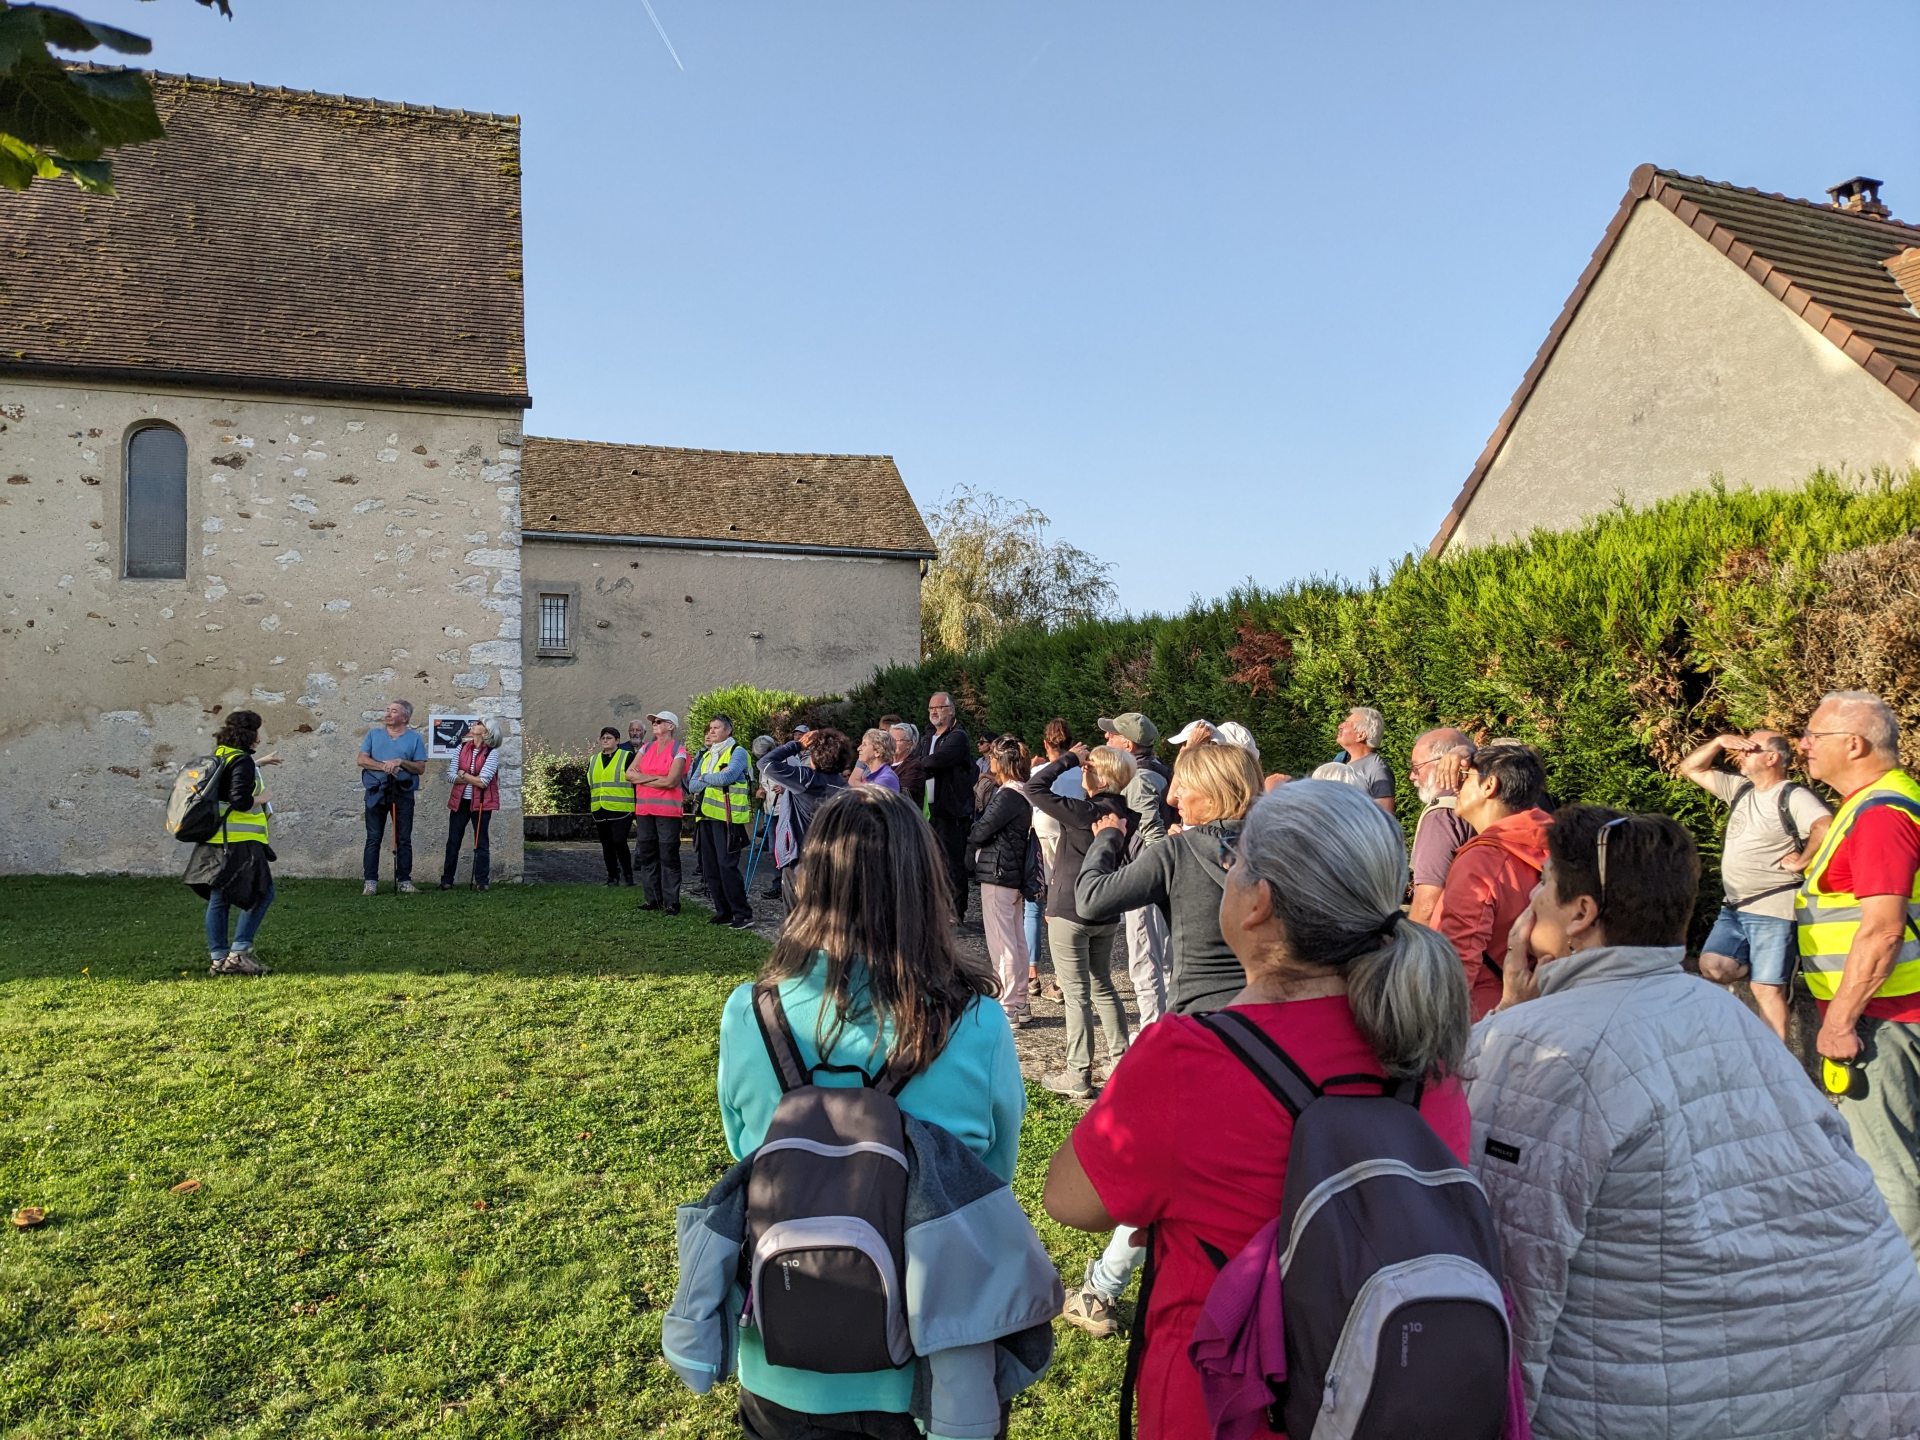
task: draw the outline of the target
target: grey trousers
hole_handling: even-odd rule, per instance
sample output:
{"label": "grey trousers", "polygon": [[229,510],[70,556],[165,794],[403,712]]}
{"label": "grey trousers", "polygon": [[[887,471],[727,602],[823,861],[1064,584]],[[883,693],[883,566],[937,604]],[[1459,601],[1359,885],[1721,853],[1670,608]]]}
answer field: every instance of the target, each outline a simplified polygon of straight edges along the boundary
{"label": "grey trousers", "polygon": [[1133,987],[1142,1028],[1158,1019],[1166,1011],[1169,935],[1166,917],[1156,905],[1125,912],[1123,917],[1128,955],[1128,974]]}
{"label": "grey trousers", "polygon": [[1894,1220],[1920,1262],[1920,1024],[1862,1019],[1858,1024],[1867,1092],[1864,1098],[1839,1100],[1840,1112],[1847,1122],[1856,1152],[1869,1164]]}
{"label": "grey trousers", "polygon": [[1129,1045],[1128,1021],[1110,974],[1117,924],[1091,925],[1050,917],[1045,922],[1055,976],[1061,988],[1066,1020],[1068,1069],[1089,1075],[1092,1065],[1092,1035],[1096,1012],[1110,1061],[1117,1062]]}

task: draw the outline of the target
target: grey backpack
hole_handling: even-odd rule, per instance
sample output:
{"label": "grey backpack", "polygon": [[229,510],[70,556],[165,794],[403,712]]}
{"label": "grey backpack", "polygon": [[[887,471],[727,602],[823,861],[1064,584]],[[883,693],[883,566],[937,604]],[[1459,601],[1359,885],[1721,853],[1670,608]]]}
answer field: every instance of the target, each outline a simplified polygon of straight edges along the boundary
{"label": "grey backpack", "polygon": [[[774,985],[758,985],[753,994],[756,1017],[782,1092],[767,1134],[751,1158],[742,1264],[747,1272],[747,1315],[762,1337],[766,1358],[772,1364],[826,1373],[856,1373],[898,1367],[913,1358],[905,1307],[905,1231],[908,1161],[903,1119],[895,1097],[912,1077],[883,1068],[877,1077],[848,1065],[806,1067]],[[814,1070],[860,1074],[861,1087],[815,1086]]]}
{"label": "grey backpack", "polygon": [[[1512,1342],[1498,1242],[1484,1192],[1418,1112],[1420,1083],[1365,1075],[1340,1076],[1318,1087],[1272,1039],[1247,1017],[1227,1009],[1199,1018],[1294,1117],[1279,1228],[1272,1243],[1278,1252],[1288,1378],[1273,1419],[1295,1440],[1499,1440],[1507,1418]],[[1327,1094],[1333,1086],[1366,1086],[1373,1094]]]}

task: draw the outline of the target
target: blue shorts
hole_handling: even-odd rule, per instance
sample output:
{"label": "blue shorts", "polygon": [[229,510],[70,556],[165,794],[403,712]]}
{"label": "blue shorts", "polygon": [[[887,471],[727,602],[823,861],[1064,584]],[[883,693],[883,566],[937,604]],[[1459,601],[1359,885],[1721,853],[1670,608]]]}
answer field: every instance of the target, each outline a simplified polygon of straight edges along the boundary
{"label": "blue shorts", "polygon": [[1785,986],[1796,954],[1795,921],[1752,915],[1723,906],[1703,948],[1704,952],[1719,954],[1748,965],[1750,983]]}

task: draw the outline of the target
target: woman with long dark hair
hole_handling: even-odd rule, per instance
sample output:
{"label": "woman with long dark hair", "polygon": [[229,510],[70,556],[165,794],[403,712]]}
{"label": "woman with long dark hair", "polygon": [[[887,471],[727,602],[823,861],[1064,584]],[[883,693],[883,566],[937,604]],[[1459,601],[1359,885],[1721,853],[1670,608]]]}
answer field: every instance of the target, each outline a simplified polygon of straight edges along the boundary
{"label": "woman with long dark hair", "polygon": [[[870,784],[843,789],[816,811],[796,865],[792,908],[758,983],[775,985],[805,1064],[912,1075],[896,1098],[906,1114],[946,1129],[1003,1179],[1013,1175],[1025,1098],[1011,1028],[995,997],[997,983],[984,963],[965,954],[953,939],[948,881],[932,832],[910,800]],[[759,1440],[830,1433],[891,1437],[917,1434],[910,1416],[915,1367],[850,1374],[828,1374],[773,1366],[766,1360],[757,1330],[739,1331],[740,1417],[744,1433]],[[720,1027],[718,1090],[723,1126],[732,1155],[745,1156],[761,1145],[782,1091],[755,1016],[752,983],[729,996]],[[849,1071],[816,1069],[813,1084],[860,1084]]]}
{"label": "woman with long dark hair", "polygon": [[[250,710],[231,711],[215,736],[215,758],[227,766],[219,779],[220,824],[208,841],[195,847],[182,880],[207,902],[205,928],[212,976],[259,976],[268,972],[253,955],[254,940],[275,894],[270,867],[274,854],[269,843],[270,813],[258,767],[280,763],[277,754],[255,755],[261,736],[262,716]],[[235,909],[243,913],[229,939],[230,917]]]}

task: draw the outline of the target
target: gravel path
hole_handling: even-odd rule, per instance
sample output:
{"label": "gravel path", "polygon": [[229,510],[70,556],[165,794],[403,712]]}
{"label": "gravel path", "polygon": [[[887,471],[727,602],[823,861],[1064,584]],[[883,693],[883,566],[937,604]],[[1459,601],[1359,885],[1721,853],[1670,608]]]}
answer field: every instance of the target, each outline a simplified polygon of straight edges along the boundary
{"label": "gravel path", "polygon": [[[604,884],[604,867],[597,842],[527,842],[525,849],[525,877],[527,884]],[[1031,999],[1032,1022],[1014,1035],[1024,1077],[1034,1082],[1065,1067],[1065,1019],[1061,1003],[1041,997]],[[984,960],[987,952],[979,922],[978,891],[970,891],[968,918],[959,939],[964,949]],[[1138,1027],[1138,1010],[1125,970],[1124,940],[1116,943],[1114,979],[1132,1026]],[[752,895],[756,918],[753,928],[771,943],[779,931],[779,903]],[[688,883],[686,899],[697,906],[705,899],[694,883],[696,869],[689,846],[683,857],[683,873]],[[1040,970],[1043,975],[1052,975],[1042,926]],[[1107,1069],[1096,1033],[1096,1078]]]}

